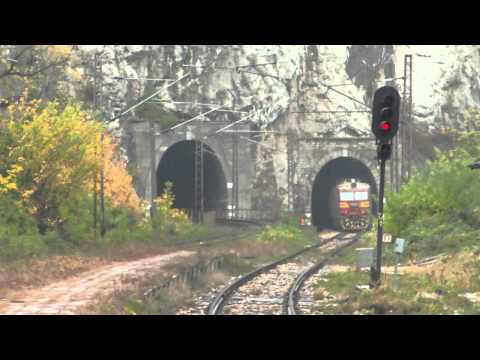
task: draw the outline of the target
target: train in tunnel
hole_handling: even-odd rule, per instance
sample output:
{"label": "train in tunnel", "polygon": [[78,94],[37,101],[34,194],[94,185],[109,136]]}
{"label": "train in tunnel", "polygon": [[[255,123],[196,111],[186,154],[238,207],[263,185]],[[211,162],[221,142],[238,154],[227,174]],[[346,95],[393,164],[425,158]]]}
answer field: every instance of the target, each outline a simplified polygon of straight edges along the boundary
{"label": "train in tunnel", "polygon": [[372,202],[371,198],[370,185],[367,183],[359,182],[355,179],[342,179],[332,189],[330,193],[329,204],[329,211],[333,221],[334,226],[341,231],[352,232],[356,232],[368,229],[370,227]]}

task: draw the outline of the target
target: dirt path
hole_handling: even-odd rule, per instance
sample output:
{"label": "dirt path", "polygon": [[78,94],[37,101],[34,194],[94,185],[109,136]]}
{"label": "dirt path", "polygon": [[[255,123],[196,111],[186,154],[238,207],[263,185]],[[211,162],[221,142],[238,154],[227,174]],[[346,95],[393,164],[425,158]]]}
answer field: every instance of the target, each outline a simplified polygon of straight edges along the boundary
{"label": "dirt path", "polygon": [[9,293],[5,299],[0,299],[0,314],[76,314],[79,309],[89,304],[99,295],[105,295],[125,287],[124,281],[126,277],[131,280],[140,278],[146,274],[160,272],[168,265],[173,265],[195,254],[191,251],[180,251],[129,262],[119,262],[82,273],[76,276],[39,288]]}

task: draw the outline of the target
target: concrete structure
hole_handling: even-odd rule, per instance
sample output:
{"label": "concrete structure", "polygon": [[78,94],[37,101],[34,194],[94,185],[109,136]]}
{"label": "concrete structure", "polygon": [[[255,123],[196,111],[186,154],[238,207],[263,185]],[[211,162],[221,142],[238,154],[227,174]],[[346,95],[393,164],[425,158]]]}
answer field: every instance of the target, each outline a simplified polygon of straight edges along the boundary
{"label": "concrete structure", "polygon": [[[324,136],[313,136],[308,133],[299,134],[291,131],[289,135],[281,134],[266,140],[271,148],[261,149],[261,153],[257,155],[257,163],[264,164],[270,159],[270,166],[263,165],[261,170],[256,173],[252,203],[255,207],[266,209],[282,209],[299,214],[312,213],[312,224],[322,227],[329,225],[328,202],[330,192],[337,182],[346,178],[355,178],[371,185],[373,194],[377,194],[378,172],[375,141],[367,134],[358,132],[347,126]],[[272,150],[274,142],[277,150]]]}
{"label": "concrete structure", "polygon": [[[157,178],[157,182],[163,174],[158,173],[168,151],[174,157],[178,156],[176,168],[170,171],[176,172],[177,177],[187,176],[193,183],[193,173],[184,169],[193,166],[193,150],[183,149],[184,154],[174,155],[180,151],[175,149],[184,143],[192,143],[196,141],[202,141],[206,146],[206,163],[204,168],[206,183],[206,194],[208,198],[208,182],[213,179],[220,186],[216,191],[227,190],[227,197],[218,196],[218,206],[231,205],[233,199],[232,189],[229,183],[234,183],[233,172],[233,139],[231,133],[223,133],[215,134],[216,131],[226,126],[230,122],[196,122],[172,131],[161,133],[159,125],[155,123],[155,159]],[[131,149],[135,154],[135,167],[134,174],[135,184],[138,194],[145,199],[151,199],[152,186],[151,182],[150,135],[148,122],[136,120],[129,128]],[[250,146],[241,143],[238,158],[239,176],[238,180],[239,196],[239,208],[251,208],[251,194],[254,163]],[[239,123],[235,129],[248,130],[250,126]],[[208,159],[211,159],[212,164],[218,162],[219,166],[208,166]],[[159,188],[156,193],[162,192]],[[184,153],[190,151],[190,155]],[[189,189],[193,192],[193,186]]]}
{"label": "concrete structure", "polygon": [[[288,134],[278,132],[259,144],[247,141],[251,134],[239,134],[238,153],[238,208],[264,211],[274,217],[282,211],[288,211],[302,214],[311,213],[313,224],[319,226],[328,226],[328,200],[329,192],[336,182],[345,178],[356,178],[371,184],[373,193],[377,192],[377,166],[375,144],[373,139],[352,129],[347,126],[327,137],[302,135],[292,132]],[[206,163],[204,168],[206,183],[205,194],[206,210],[210,212],[214,208],[225,208],[234,203],[233,189],[228,183],[234,183],[233,134],[224,132],[215,135],[216,131],[228,125],[231,121],[218,121],[216,122],[194,122],[174,131],[162,132],[157,123],[155,129],[155,159],[158,187],[156,193],[160,193],[165,179],[179,179],[171,181],[180,183],[186,181],[185,185],[177,184],[176,198],[185,198],[180,207],[189,209],[193,201],[193,193],[194,189],[192,168],[194,151],[193,141],[202,141],[206,146]],[[135,164],[134,177],[137,190],[140,196],[150,200],[152,188],[151,183],[150,134],[148,121],[132,121],[130,128],[130,149],[134,151]],[[251,129],[249,124],[238,124],[235,129],[245,131]],[[165,165],[168,161],[172,165]]]}

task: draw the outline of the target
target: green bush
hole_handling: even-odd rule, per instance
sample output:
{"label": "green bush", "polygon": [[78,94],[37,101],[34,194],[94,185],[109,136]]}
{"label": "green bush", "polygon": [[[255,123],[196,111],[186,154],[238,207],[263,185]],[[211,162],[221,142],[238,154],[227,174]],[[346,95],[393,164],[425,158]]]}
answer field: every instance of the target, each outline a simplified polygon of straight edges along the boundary
{"label": "green bush", "polygon": [[192,224],[185,212],[178,209],[173,208],[175,198],[172,190],[173,186],[173,182],[167,182],[165,185],[165,189],[163,194],[155,200],[155,216],[153,219],[153,226],[157,232],[164,232],[170,235],[189,233],[192,229]]}
{"label": "green bush", "polygon": [[479,239],[480,219],[480,177],[478,172],[470,170],[467,166],[480,158],[480,135],[475,133],[454,133],[456,149],[443,152],[437,151],[436,160],[428,162],[423,170],[414,175],[408,183],[404,185],[399,193],[388,192],[386,196],[385,217],[385,230],[396,236],[407,239],[406,251],[410,254],[428,255],[446,251],[454,251],[462,247],[472,245]]}
{"label": "green bush", "polygon": [[453,215],[449,216],[437,214],[429,217],[420,216],[407,226],[403,232],[409,240],[409,251],[414,254],[425,256],[436,254],[443,252],[454,252],[459,250],[464,247],[475,245],[480,237],[480,230],[468,224],[463,220]]}
{"label": "green bush", "polygon": [[33,219],[19,204],[19,203],[6,194],[0,197],[0,258],[4,259],[21,258],[46,252],[49,245],[58,245],[58,238],[55,234],[47,233],[43,236],[39,234],[36,222]]}
{"label": "green bush", "polygon": [[148,223],[142,222],[140,217],[134,214],[130,209],[123,207],[113,207],[107,200],[105,203],[105,226],[107,231],[105,235],[104,241],[108,242],[112,242],[141,241],[150,241],[152,238],[152,230]]}

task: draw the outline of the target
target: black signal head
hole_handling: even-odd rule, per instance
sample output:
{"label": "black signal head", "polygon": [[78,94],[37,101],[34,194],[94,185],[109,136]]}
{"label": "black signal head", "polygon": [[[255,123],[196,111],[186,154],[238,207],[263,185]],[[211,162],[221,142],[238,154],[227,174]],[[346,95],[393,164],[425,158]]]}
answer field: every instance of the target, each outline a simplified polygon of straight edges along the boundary
{"label": "black signal head", "polygon": [[375,92],[372,111],[372,131],[380,144],[386,144],[395,136],[398,130],[400,110],[400,97],[396,89],[390,86],[385,86],[380,88]]}

